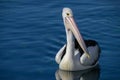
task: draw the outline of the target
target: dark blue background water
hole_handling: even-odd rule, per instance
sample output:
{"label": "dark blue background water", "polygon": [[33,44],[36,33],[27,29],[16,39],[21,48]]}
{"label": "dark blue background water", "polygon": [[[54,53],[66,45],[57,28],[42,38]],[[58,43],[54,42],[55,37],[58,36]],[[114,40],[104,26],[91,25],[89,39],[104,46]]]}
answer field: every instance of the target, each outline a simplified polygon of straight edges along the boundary
{"label": "dark blue background water", "polygon": [[54,80],[56,79],[55,74],[58,68],[58,66],[55,61],[54,58],[58,50],[66,43],[66,39],[64,27],[61,14],[63,7],[69,7],[73,10],[74,16],[81,32],[85,39],[93,39],[97,41],[101,47],[102,53],[101,51],[101,56],[99,62],[100,65],[99,80],[107,80],[120,79],[120,24],[120,1],[118,0],[68,0],[14,0],[0,0],[0,80]]}

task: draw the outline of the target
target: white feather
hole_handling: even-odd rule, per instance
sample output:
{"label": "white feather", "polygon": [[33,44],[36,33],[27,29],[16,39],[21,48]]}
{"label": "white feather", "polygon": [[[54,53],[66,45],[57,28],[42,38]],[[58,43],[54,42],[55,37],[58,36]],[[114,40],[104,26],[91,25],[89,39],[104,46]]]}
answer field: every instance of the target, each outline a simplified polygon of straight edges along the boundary
{"label": "white feather", "polygon": [[55,61],[59,64],[61,60],[61,58],[63,54],[63,52],[66,46],[66,43],[58,52],[55,58]]}
{"label": "white feather", "polygon": [[98,52],[99,54],[98,50],[99,52],[98,47],[96,44],[96,46],[92,46],[88,47],[89,55],[90,53],[90,58],[87,57],[86,54],[83,54],[80,59],[80,60],[82,64],[87,66],[88,65],[92,65],[98,58],[99,55]]}

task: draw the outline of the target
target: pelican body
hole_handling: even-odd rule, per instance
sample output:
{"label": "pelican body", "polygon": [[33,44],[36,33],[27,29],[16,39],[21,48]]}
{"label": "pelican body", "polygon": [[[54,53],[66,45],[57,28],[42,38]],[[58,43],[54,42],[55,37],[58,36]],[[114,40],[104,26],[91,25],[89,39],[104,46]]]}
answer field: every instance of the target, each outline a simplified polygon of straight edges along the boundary
{"label": "pelican body", "polygon": [[84,40],[74,20],[72,10],[69,8],[63,8],[62,17],[63,15],[63,20],[66,32],[66,36],[67,42],[58,52],[55,58],[56,62],[59,64],[59,68],[62,70],[73,71],[82,70],[94,67],[98,64],[98,60],[100,56],[100,48],[97,42],[93,40]]}

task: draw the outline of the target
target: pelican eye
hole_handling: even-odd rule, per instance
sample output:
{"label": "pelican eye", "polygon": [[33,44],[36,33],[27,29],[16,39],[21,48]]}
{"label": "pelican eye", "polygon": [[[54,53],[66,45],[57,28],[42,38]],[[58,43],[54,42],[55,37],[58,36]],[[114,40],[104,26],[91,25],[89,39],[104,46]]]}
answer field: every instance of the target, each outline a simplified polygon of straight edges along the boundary
{"label": "pelican eye", "polygon": [[67,13],[66,12],[67,16],[71,15],[68,13]]}

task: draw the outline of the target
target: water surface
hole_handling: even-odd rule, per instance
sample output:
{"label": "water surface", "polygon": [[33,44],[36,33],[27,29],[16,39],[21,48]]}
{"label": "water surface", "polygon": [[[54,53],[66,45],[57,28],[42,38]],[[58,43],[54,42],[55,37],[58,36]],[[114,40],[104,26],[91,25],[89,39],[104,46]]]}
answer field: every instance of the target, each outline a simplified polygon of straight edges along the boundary
{"label": "water surface", "polygon": [[[1,0],[0,3],[0,80],[27,80],[25,79],[32,80],[56,80],[56,74],[60,74],[61,72],[59,73],[58,66],[55,61],[54,58],[57,52],[66,42],[65,30],[64,27],[61,14],[63,7],[70,7],[73,11],[75,19],[79,27],[80,31],[85,39],[91,39],[96,40],[99,44],[102,50],[101,55],[99,62],[99,72],[98,70],[85,72],[82,74],[82,72],[75,73],[75,79],[81,79],[81,73],[84,80],[85,79],[89,80],[89,76],[94,78],[92,74],[96,74],[97,78],[94,79],[99,80],[120,79],[120,47],[120,12],[120,1],[108,0],[103,0],[99,1],[95,0],[82,0],[78,1],[53,0],[52,1],[44,0],[40,1],[40,0]],[[69,73],[73,75],[74,75],[74,73]],[[66,72],[65,73],[66,74],[70,74]],[[63,75],[64,73],[64,72],[62,72]],[[90,73],[91,75],[88,74]]]}

